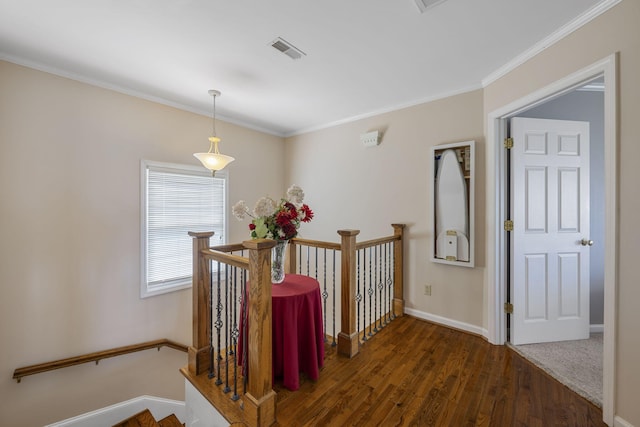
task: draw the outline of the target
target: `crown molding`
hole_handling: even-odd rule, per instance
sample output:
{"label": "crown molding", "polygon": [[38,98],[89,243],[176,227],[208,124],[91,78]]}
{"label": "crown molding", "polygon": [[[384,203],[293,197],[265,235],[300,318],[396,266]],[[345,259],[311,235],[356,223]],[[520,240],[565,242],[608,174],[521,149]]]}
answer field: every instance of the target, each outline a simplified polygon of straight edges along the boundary
{"label": "crown molding", "polygon": [[534,57],[546,49],[580,28],[607,11],[623,0],[604,0],[594,6],[559,29],[540,41],[530,48],[517,56],[482,80],[482,88],[486,87],[500,78],[504,76],[525,62]]}

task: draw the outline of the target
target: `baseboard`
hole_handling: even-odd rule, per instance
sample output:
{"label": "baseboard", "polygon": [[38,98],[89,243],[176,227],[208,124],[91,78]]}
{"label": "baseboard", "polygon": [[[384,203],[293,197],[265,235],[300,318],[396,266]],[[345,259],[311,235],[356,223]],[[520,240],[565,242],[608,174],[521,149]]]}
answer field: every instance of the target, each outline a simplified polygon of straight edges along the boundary
{"label": "baseboard", "polygon": [[615,416],[614,421],[613,427],[634,427],[633,425],[625,420],[618,416]]}
{"label": "baseboard", "polygon": [[425,312],[405,307],[405,313],[415,317],[435,323],[455,329],[481,336],[487,339],[488,337],[488,333],[487,329],[474,325]]}
{"label": "baseboard", "polygon": [[590,327],[590,333],[603,333],[604,331],[604,324],[591,324]]}
{"label": "baseboard", "polygon": [[171,414],[175,414],[182,424],[185,422],[185,403],[180,401],[173,400],[144,395],[71,418],[51,424],[44,427],[81,427],[103,425],[113,425],[145,409],[149,409],[153,415],[157,420],[161,419]]}

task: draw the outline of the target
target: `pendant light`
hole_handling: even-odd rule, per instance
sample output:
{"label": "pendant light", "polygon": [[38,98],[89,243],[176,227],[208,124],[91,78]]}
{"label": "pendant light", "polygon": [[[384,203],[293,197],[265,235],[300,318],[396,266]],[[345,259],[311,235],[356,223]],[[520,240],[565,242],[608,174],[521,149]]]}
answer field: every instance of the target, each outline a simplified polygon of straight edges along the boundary
{"label": "pendant light", "polygon": [[225,155],[219,153],[218,144],[221,140],[216,134],[215,121],[216,123],[216,97],[222,95],[220,91],[211,89],[207,92],[213,97],[213,119],[212,136],[208,138],[210,142],[209,152],[203,153],[195,153],[194,156],[202,163],[204,167],[212,171],[212,176],[215,176],[215,172],[222,169],[235,160],[233,157]]}

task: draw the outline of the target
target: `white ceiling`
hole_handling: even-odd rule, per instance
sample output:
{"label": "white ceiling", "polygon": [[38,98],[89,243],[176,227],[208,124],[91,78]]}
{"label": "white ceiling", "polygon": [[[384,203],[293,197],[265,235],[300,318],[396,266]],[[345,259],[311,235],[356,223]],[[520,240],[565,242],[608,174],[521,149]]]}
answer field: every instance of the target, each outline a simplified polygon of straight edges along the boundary
{"label": "white ceiling", "polygon": [[[311,130],[481,87],[519,58],[526,58],[526,53],[544,48],[545,43],[588,19],[612,0],[448,0],[420,14],[413,0],[81,0],[0,0],[0,58],[211,116],[210,88],[223,92],[217,103],[218,118],[284,136]],[[295,61],[271,47],[271,42],[280,36],[307,54]]]}

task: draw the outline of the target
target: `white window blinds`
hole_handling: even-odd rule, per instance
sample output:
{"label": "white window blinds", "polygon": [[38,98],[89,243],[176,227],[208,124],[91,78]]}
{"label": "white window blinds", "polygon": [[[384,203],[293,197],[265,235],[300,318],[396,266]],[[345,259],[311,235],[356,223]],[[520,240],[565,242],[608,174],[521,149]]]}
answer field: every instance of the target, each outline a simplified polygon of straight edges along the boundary
{"label": "white window blinds", "polygon": [[191,285],[192,267],[192,239],[187,232],[214,231],[214,236],[211,240],[212,244],[224,244],[226,221],[226,174],[217,172],[215,177],[211,177],[210,172],[184,166],[163,164],[143,161],[144,175],[144,206],[143,231],[144,263],[142,296],[146,296],[184,288]]}

